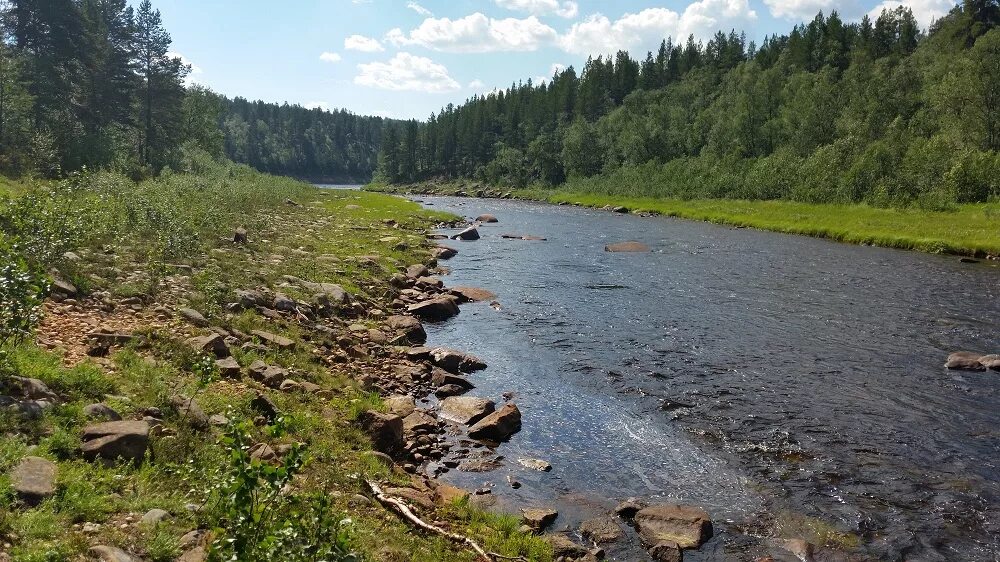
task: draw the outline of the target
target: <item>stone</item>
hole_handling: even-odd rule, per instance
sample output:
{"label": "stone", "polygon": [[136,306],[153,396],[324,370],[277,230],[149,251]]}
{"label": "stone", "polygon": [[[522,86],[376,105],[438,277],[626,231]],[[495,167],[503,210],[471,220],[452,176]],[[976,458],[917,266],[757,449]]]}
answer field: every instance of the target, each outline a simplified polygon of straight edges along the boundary
{"label": "stone", "polygon": [[483,214],[478,216],[475,220],[482,223],[499,223],[498,219],[492,214]]}
{"label": "stone", "polygon": [[96,403],[85,406],[82,411],[86,417],[94,419],[100,419],[108,421],[120,421],[122,418],[117,412],[107,405],[103,403]]}
{"label": "stone", "polygon": [[81,448],[84,457],[88,459],[101,459],[111,461],[122,459],[141,464],[148,446],[150,426],[146,421],[111,421],[86,426],[83,431],[83,443]]}
{"label": "stone", "polygon": [[276,293],[272,305],[272,307],[276,310],[284,312],[291,312],[296,310],[297,306],[295,301],[289,297],[281,293]]}
{"label": "stone", "polygon": [[199,546],[183,553],[175,562],[205,562],[208,558],[208,554],[204,547]]}
{"label": "stone", "polygon": [[459,298],[460,302],[481,302],[494,300],[496,296],[495,294],[485,289],[470,287],[460,287],[451,287],[450,292]]}
{"label": "stone", "polygon": [[277,459],[277,452],[267,443],[257,443],[250,448],[250,458],[263,461],[269,461]]}
{"label": "stone", "polygon": [[27,505],[34,506],[55,494],[58,468],[56,464],[44,458],[30,456],[22,459],[10,474],[10,481],[16,495]]}
{"label": "stone", "polygon": [[302,384],[294,380],[290,379],[286,379],[281,382],[279,386],[279,390],[286,392],[298,392],[303,390]]}
{"label": "stone", "polygon": [[235,358],[231,357],[221,358],[216,360],[215,364],[221,376],[228,378],[240,378],[242,372],[242,368]]}
{"label": "stone", "polygon": [[660,504],[641,509],[635,514],[634,519],[638,532],[645,543],[655,545],[664,541],[675,542],[682,549],[695,549],[699,547],[713,535],[713,528],[711,520],[707,512],[699,508],[672,504]]}
{"label": "stone", "polygon": [[983,370],[985,368],[981,362],[982,354],[963,351],[951,353],[948,357],[945,366],[948,369],[963,370]]}
{"label": "stone", "polygon": [[682,552],[678,544],[672,541],[660,541],[648,549],[648,553],[653,560],[659,562],[681,562],[683,558]]}
{"label": "stone", "polygon": [[234,244],[246,244],[248,241],[248,233],[246,229],[240,227],[235,229],[233,239]]}
{"label": "stone", "polygon": [[572,560],[588,555],[588,550],[582,546],[574,542],[563,534],[546,535],[544,538],[552,548],[554,558],[558,559],[562,558]]}
{"label": "stone", "polygon": [[984,368],[994,370],[1000,370],[1000,354],[991,354],[980,357],[979,361]]}
{"label": "stone", "polygon": [[640,242],[634,241],[627,241],[606,245],[605,248],[605,252],[630,252],[634,253],[643,252],[649,252],[650,248],[646,245]]}
{"label": "stone", "polygon": [[441,289],[444,285],[443,281],[435,277],[424,276],[424,277],[417,278],[416,283],[418,289],[431,292],[435,289]]}
{"label": "stone", "polygon": [[464,501],[468,499],[470,495],[468,491],[458,487],[444,483],[439,483],[435,489],[435,498],[438,504],[445,505]]}
{"label": "stone", "polygon": [[610,542],[614,542],[623,538],[624,534],[620,526],[614,519],[607,517],[598,517],[600,518],[589,519],[581,523],[580,530],[581,534],[596,544],[602,544]]}
{"label": "stone", "polygon": [[274,421],[280,416],[280,411],[271,399],[267,396],[263,394],[258,394],[255,398],[250,401],[250,408],[257,412],[266,418],[270,422]]}
{"label": "stone", "polygon": [[558,516],[558,511],[547,508],[526,508],[521,510],[523,523],[531,528],[535,532],[541,532],[555,521]]}
{"label": "stone", "polygon": [[89,553],[92,557],[104,562],[141,562],[139,559],[116,547],[101,545],[90,547]]}
{"label": "stone", "polygon": [[621,517],[627,519],[632,519],[638,511],[648,506],[646,502],[634,497],[631,497],[618,504],[614,512]]}
{"label": "stone", "polygon": [[368,410],[358,417],[358,423],[371,439],[374,450],[393,456],[399,453],[403,447],[403,418],[397,415],[383,413],[372,410]]}
{"label": "stone", "polygon": [[216,427],[222,427],[228,425],[230,420],[225,416],[221,414],[214,414],[209,417],[209,425]]}
{"label": "stone", "polygon": [[426,509],[432,509],[434,506],[434,501],[430,494],[412,488],[395,487],[384,490],[387,495],[392,496],[406,500],[408,504],[417,506]]}
{"label": "stone", "polygon": [[195,337],[188,340],[188,344],[196,350],[213,354],[218,358],[222,358],[229,357],[231,354],[227,345],[222,335],[215,333],[206,335]]}
{"label": "stone", "polygon": [[78,296],[79,292],[76,286],[68,281],[57,278],[52,281],[50,288],[50,292],[61,296],[64,298],[74,298]]}
{"label": "stone", "polygon": [[142,516],[141,522],[146,525],[155,526],[172,517],[171,514],[163,509],[151,509]]}
{"label": "stone", "polygon": [[454,374],[462,372],[469,373],[487,368],[485,362],[475,356],[446,348],[440,347],[432,350],[430,355],[431,360],[434,365]]}
{"label": "stone", "polygon": [[481,239],[479,233],[475,226],[471,226],[450,237],[454,240],[462,240],[469,241]]}
{"label": "stone", "polygon": [[424,320],[432,322],[438,322],[446,320],[458,314],[459,310],[454,298],[438,297],[426,301],[411,305],[407,309],[408,312]]}
{"label": "stone", "polygon": [[15,376],[9,376],[7,382],[4,386],[12,395],[31,400],[45,400],[54,401],[58,398],[56,394],[50,390],[44,382],[38,379],[34,378]]}
{"label": "stone", "polygon": [[390,413],[404,418],[414,412],[416,406],[414,397],[407,395],[395,395],[385,399],[385,403],[388,408]]}
{"label": "stone", "polygon": [[400,315],[394,315],[387,318],[386,323],[390,329],[402,333],[403,338],[410,344],[417,345],[424,343],[427,339],[427,335],[420,321],[416,318],[412,316]]}
{"label": "stone", "polygon": [[182,308],[177,313],[186,321],[198,327],[208,327],[210,322],[199,312],[190,308]]}
{"label": "stone", "polygon": [[442,399],[461,395],[468,391],[469,389],[463,386],[452,384],[448,384],[437,387],[434,391],[434,394],[437,398]]}
{"label": "stone", "polygon": [[437,429],[437,419],[425,412],[421,411],[415,411],[403,419],[403,430],[405,434],[420,432],[430,432]]}
{"label": "stone", "polygon": [[426,266],[422,264],[415,264],[407,267],[406,272],[407,277],[415,280],[419,278],[428,276],[430,272]]}
{"label": "stone", "polygon": [[441,245],[433,249],[432,253],[434,257],[439,260],[447,260],[452,258],[459,253],[456,249],[446,246]]}
{"label": "stone", "polygon": [[521,414],[517,406],[512,403],[508,403],[496,411],[483,418],[472,426],[468,431],[470,438],[501,442],[505,441],[521,429]]}
{"label": "stone", "polygon": [[171,405],[174,407],[180,417],[193,427],[202,430],[207,429],[209,425],[209,419],[203,410],[193,398],[178,395],[170,398]]}
{"label": "stone", "polygon": [[547,472],[552,470],[552,465],[548,462],[540,459],[524,458],[517,458],[518,463],[527,468],[543,472]]}
{"label": "stone", "polygon": [[466,425],[472,425],[484,418],[495,411],[495,403],[491,400],[485,398],[473,397],[454,396],[443,399],[439,405],[440,411],[439,418],[449,421]]}
{"label": "stone", "polygon": [[254,330],[252,334],[267,344],[274,346],[282,350],[289,350],[294,349],[295,345],[294,341],[288,338],[260,330]]}

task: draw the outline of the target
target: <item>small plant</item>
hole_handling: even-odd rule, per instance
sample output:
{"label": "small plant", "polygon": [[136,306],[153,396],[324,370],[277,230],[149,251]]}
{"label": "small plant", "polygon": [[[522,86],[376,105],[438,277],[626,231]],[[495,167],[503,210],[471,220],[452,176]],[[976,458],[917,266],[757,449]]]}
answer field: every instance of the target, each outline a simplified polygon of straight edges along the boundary
{"label": "small plant", "polygon": [[[209,558],[210,562],[253,562],[279,559],[294,562],[345,562],[358,560],[350,549],[350,521],[333,516],[329,497],[322,494],[287,494],[286,488],[301,469],[304,461],[301,448],[296,444],[275,464],[253,458],[250,453],[253,425],[246,421],[233,421],[227,428],[222,441],[229,454],[229,462],[213,492],[219,521],[215,539],[210,547]],[[281,423],[266,428],[271,437],[281,436]]]}
{"label": "small plant", "polygon": [[40,316],[43,295],[47,289],[47,284],[42,276],[29,267],[22,256],[14,249],[0,242],[0,347],[19,343],[31,333]]}

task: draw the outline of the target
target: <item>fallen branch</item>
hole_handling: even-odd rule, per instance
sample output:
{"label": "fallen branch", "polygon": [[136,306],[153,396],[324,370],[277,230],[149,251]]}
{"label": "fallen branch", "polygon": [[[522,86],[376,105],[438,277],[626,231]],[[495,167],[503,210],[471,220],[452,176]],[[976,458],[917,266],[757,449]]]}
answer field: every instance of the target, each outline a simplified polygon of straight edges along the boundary
{"label": "fallen branch", "polygon": [[392,509],[398,513],[405,519],[416,526],[426,531],[440,535],[454,542],[466,545],[478,554],[485,562],[493,562],[498,559],[509,560],[519,560],[527,562],[523,557],[511,557],[487,551],[472,539],[466,536],[450,532],[438,526],[428,523],[417,516],[405,502],[398,498],[388,495],[374,482],[365,479],[365,483],[371,492],[381,504]]}

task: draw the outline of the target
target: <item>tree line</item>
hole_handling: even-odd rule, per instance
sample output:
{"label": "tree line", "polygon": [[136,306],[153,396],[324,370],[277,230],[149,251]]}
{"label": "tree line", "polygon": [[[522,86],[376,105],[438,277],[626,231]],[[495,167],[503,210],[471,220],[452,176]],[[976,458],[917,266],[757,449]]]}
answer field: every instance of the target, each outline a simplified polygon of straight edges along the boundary
{"label": "tree line", "polygon": [[580,73],[570,66],[542,84],[518,83],[505,90],[473,97],[461,106],[448,105],[425,122],[387,122],[376,176],[383,182],[402,183],[438,178],[472,178],[510,186],[547,185],[634,195],[767,199],[782,198],[816,202],[864,202],[880,205],[943,205],[1000,198],[1000,14],[996,0],[967,0],[923,32],[907,7],[884,11],[876,18],[848,24],[835,12],[794,27],[788,35],[768,36],[758,45],[738,33],[718,33],[707,42],[664,40],[658,50],[637,61],[626,52],[588,59]]}
{"label": "tree line", "polygon": [[330,181],[368,181],[374,170],[385,120],[379,117],[362,117],[343,110],[330,112],[296,105],[250,102],[242,98],[229,99],[203,87],[184,83],[191,69],[170,51],[171,38],[150,0],[143,0],[135,10],[124,0],[0,0],[0,172],[11,176],[30,175],[56,178],[84,168],[117,170],[133,177],[145,177],[177,163],[183,146],[190,145],[270,173]]}

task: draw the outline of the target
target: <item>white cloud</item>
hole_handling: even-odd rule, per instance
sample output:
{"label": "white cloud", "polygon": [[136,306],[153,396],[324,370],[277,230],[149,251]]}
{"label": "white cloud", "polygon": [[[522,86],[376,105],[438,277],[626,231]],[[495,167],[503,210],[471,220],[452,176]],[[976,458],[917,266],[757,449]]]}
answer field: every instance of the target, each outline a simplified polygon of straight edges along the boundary
{"label": "white cloud", "polygon": [[203,70],[183,55],[177,52],[169,51],[164,54],[169,58],[181,59],[180,60],[182,64],[190,66],[190,71],[185,80],[185,86],[190,86],[194,84],[196,76],[203,74]]}
{"label": "white cloud", "polygon": [[348,50],[352,50],[364,52],[379,52],[384,50],[384,49],[380,42],[373,38],[355,34],[344,39],[344,48]]}
{"label": "white cloud", "polygon": [[511,18],[503,19],[489,18],[480,12],[455,20],[447,18],[428,18],[419,26],[407,34],[398,28],[390,31],[384,38],[395,46],[416,45],[439,51],[470,53],[477,53],[507,51],[534,51],[543,45],[554,41],[558,35],[554,29],[542,23],[534,15],[524,19]]}
{"label": "white cloud", "polygon": [[530,14],[539,16],[553,14],[566,18],[574,18],[578,13],[578,5],[576,1],[570,0],[494,0],[498,6],[511,10],[526,12]]}
{"label": "white cloud", "polygon": [[414,11],[423,16],[433,16],[432,12],[426,8],[414,1],[411,1],[407,3],[406,7]]}
{"label": "white cloud", "polygon": [[481,90],[485,89],[485,85],[480,79],[475,79],[468,84],[469,89],[477,90]]}
{"label": "white cloud", "polygon": [[869,16],[874,20],[880,15],[883,9],[892,10],[900,6],[908,6],[912,11],[914,16],[919,24],[926,28],[935,20],[947,15],[956,3],[949,0],[910,0],[906,1],[892,0],[885,0],[869,12]]}
{"label": "white cloud", "polygon": [[682,14],[663,8],[649,8],[636,13],[627,13],[614,22],[602,14],[595,14],[580,22],[574,24],[559,40],[559,45],[567,52],[583,55],[595,55],[614,52],[622,49],[636,51],[635,55],[641,55],[646,50],[653,49],[667,36],[682,41],[692,34],[700,38],[705,38],[720,30],[727,31],[734,28],[744,28],[757,18],[755,11],[751,9],[747,0],[702,0],[689,4]]}
{"label": "white cloud", "polygon": [[400,52],[387,62],[376,62],[358,65],[359,73],[354,79],[355,84],[393,91],[415,91],[437,93],[459,90],[461,87],[459,83],[449,76],[447,68],[427,58],[412,55],[405,52]]}
{"label": "white cloud", "polygon": [[304,104],[303,107],[310,109],[321,109],[325,111],[329,111],[329,103],[324,101],[311,101]]}
{"label": "white cloud", "polygon": [[551,81],[552,77],[556,74],[561,72],[566,69],[565,65],[558,63],[554,63],[550,66],[550,70],[548,76],[541,75],[537,76],[533,79],[533,83],[537,85],[543,83],[547,83]]}
{"label": "white cloud", "polygon": [[343,59],[338,53],[328,52],[324,52],[318,57],[321,61],[333,63],[339,62]]}
{"label": "white cloud", "polygon": [[832,10],[837,8],[838,0],[763,0],[765,5],[769,8],[770,13],[775,17],[796,21],[806,21],[811,20],[821,11],[828,15]]}

